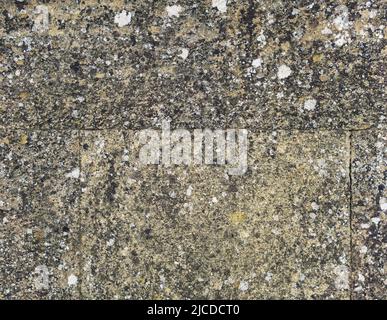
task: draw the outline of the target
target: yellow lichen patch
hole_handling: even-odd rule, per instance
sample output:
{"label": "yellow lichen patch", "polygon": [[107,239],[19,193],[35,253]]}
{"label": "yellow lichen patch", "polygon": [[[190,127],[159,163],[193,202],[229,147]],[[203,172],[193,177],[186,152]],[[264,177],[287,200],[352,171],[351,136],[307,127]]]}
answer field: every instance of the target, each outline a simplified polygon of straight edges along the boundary
{"label": "yellow lichen patch", "polygon": [[371,128],[372,126],[372,125],[366,122],[365,124],[364,122],[364,118],[363,118],[359,115],[354,117],[354,120],[358,121],[358,125],[357,126],[359,130],[366,130]]}
{"label": "yellow lichen patch", "polygon": [[84,153],[82,153],[81,157],[81,161],[84,163],[90,164],[91,162],[92,164],[92,161],[88,155]]}
{"label": "yellow lichen patch", "polygon": [[368,27],[369,17],[370,13],[368,10],[364,10],[360,12],[360,18],[356,19],[354,22],[354,27],[356,34],[364,36],[368,34],[367,33],[366,31]]}
{"label": "yellow lichen patch", "polygon": [[51,36],[56,36],[63,35],[64,33],[64,31],[59,29],[56,27],[52,27],[48,30],[48,34]]}
{"label": "yellow lichen patch", "polygon": [[8,145],[10,142],[8,138],[6,137],[2,139],[0,139],[0,144],[4,144]]}
{"label": "yellow lichen patch", "polygon": [[323,62],[324,56],[323,54],[316,54],[314,55],[313,55],[312,59],[314,63],[320,63],[322,60]]}
{"label": "yellow lichen patch", "polygon": [[277,43],[276,44],[273,40],[269,40],[263,49],[262,48],[261,56],[265,58],[265,57],[269,57],[273,56],[274,53],[278,51],[279,47]]}
{"label": "yellow lichen patch", "polygon": [[23,19],[27,19],[29,18],[29,14],[25,11],[21,10],[23,11],[19,11],[15,14],[17,14],[19,18],[25,20]]}
{"label": "yellow lichen patch", "polygon": [[20,144],[24,145],[28,143],[28,136],[26,134],[22,134],[19,141]]}
{"label": "yellow lichen patch", "polygon": [[96,73],[95,78],[99,79],[103,79],[105,76],[105,74],[103,73]]}
{"label": "yellow lichen patch", "polygon": [[205,40],[203,41],[209,42],[215,39],[217,39],[216,38],[218,34],[215,29],[212,29],[208,27],[203,25],[196,19],[190,17],[186,19],[184,24],[180,27],[176,35],[176,37],[183,37],[187,34],[195,30],[195,38]]}
{"label": "yellow lichen patch", "polygon": [[[208,59],[210,61],[218,62],[219,63],[223,63],[225,59],[225,57],[221,55],[215,55],[213,56],[209,56]],[[220,67],[219,66],[215,64],[216,65],[210,65],[209,67],[214,70],[215,70]]]}
{"label": "yellow lichen patch", "polygon": [[[244,18],[246,14],[246,10],[248,9],[247,4],[243,2],[236,2],[233,8],[233,14],[228,17],[228,21],[225,32],[226,32],[228,39],[237,36],[243,29],[246,30],[247,26],[240,23],[240,21]],[[261,20],[260,17],[254,17],[252,24],[253,29],[251,31],[256,34],[260,34],[262,30]],[[208,1],[210,7],[211,5],[211,1]]]}
{"label": "yellow lichen patch", "polygon": [[176,72],[176,67],[171,65],[164,65],[166,66],[162,66],[159,68],[159,72],[162,74],[175,74]]}
{"label": "yellow lichen patch", "polygon": [[301,41],[306,44],[314,41],[321,40],[323,41],[328,39],[330,35],[323,34],[323,30],[328,27],[327,22],[325,21],[318,21],[320,22],[316,25],[311,24],[307,24],[305,33],[302,38]]}
{"label": "yellow lichen patch", "polygon": [[148,27],[148,31],[152,33],[153,34],[159,34],[161,30],[161,27],[152,25],[153,26]]}
{"label": "yellow lichen patch", "polygon": [[23,91],[19,93],[19,97],[21,100],[25,100],[29,97],[29,93],[25,91]]}
{"label": "yellow lichen patch", "polygon": [[238,212],[234,212],[229,215],[229,219],[231,223],[235,225],[243,223],[247,218],[247,217],[246,213],[237,211]]}
{"label": "yellow lichen patch", "polygon": [[133,67],[129,66],[126,66],[120,69],[120,75],[124,78],[126,78],[133,75],[136,71]]}
{"label": "yellow lichen patch", "polygon": [[176,37],[184,37],[184,35],[193,30],[195,30],[199,23],[198,21],[191,17],[187,17],[184,24],[177,30]]}
{"label": "yellow lichen patch", "polygon": [[293,283],[297,283],[299,281],[300,277],[300,273],[299,272],[295,272],[291,274],[291,279]]}
{"label": "yellow lichen patch", "polygon": [[286,52],[284,53],[288,52],[289,48],[290,50],[290,44],[288,41],[283,43],[282,42],[281,47],[282,51]]}
{"label": "yellow lichen patch", "polygon": [[34,229],[33,235],[35,240],[39,241],[43,241],[45,237],[45,232],[43,230],[39,229],[35,230]]}
{"label": "yellow lichen patch", "polygon": [[[323,283],[315,281],[315,283],[312,287],[314,291],[314,295],[316,296],[316,291],[317,293],[317,294],[321,296],[322,295],[328,290],[329,286],[327,283],[323,282]],[[311,291],[308,295],[309,300],[313,295],[313,294]]]}
{"label": "yellow lichen patch", "polygon": [[228,97],[240,97],[242,96],[246,94],[244,93],[246,93],[244,88],[237,88],[239,89],[232,90],[226,93]]}

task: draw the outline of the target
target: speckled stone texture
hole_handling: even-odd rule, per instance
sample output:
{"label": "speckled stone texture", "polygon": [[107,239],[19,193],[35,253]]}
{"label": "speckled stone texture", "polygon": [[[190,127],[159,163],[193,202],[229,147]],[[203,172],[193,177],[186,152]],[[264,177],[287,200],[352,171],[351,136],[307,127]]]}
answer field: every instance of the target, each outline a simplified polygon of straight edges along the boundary
{"label": "speckled stone texture", "polygon": [[352,160],[353,184],[352,188],[353,194],[352,199],[353,217],[352,221],[353,239],[353,261],[354,271],[353,275],[354,287],[354,297],[361,299],[387,299],[387,293],[386,289],[387,285],[386,275],[387,267],[387,247],[386,242],[387,231],[386,224],[387,196],[385,188],[387,169],[387,136],[386,131],[376,130],[370,131],[359,131],[353,133],[353,142],[352,149],[353,155]]}
{"label": "speckled stone texture", "polygon": [[[0,0],[0,299],[148,299],[206,298],[232,299],[386,299],[386,214],[387,210],[386,167],[385,38],[385,2],[378,0],[361,1],[145,0]],[[158,129],[164,120],[169,120],[172,128],[247,129],[249,140],[247,172],[242,176],[228,175],[224,165],[170,166],[143,165],[138,161],[139,130],[149,128]]]}
{"label": "speckled stone texture", "polygon": [[[3,78],[0,84],[2,99],[0,125],[17,127],[72,128],[108,128],[123,126],[132,129],[157,124],[160,118],[170,117],[175,125],[216,127],[236,125],[253,129],[365,128],[386,121],[383,98],[384,68],[380,65],[385,58],[383,8],[381,1],[318,1],[177,1],[67,1],[22,1],[16,5],[11,1],[2,1],[0,24],[2,72]],[[115,22],[124,9],[130,16],[130,22],[123,26]],[[213,5],[213,3],[227,3],[226,12]],[[179,7],[166,10],[174,5]]]}
{"label": "speckled stone texture", "polygon": [[[84,268],[82,291],[86,297],[145,298],[323,298],[345,298],[349,296],[348,279],[341,273],[348,274],[350,251],[348,193],[349,189],[348,160],[348,141],[345,133],[319,133],[281,132],[277,134],[262,133],[251,136],[250,170],[243,176],[234,177],[225,174],[223,167],[173,167],[169,168],[143,167],[129,156],[136,147],[131,141],[137,141],[134,132],[93,132],[85,132],[82,143],[87,149],[82,151],[82,201]],[[269,153],[273,148],[275,156],[273,160]]]}
{"label": "speckled stone texture", "polygon": [[75,211],[79,204],[80,187],[78,176],[74,174],[79,166],[79,141],[77,132],[11,130],[0,131],[0,294],[0,298],[61,298],[76,297],[77,292],[73,286],[68,286],[68,277],[77,273],[78,263],[76,263],[77,225],[78,216]]}

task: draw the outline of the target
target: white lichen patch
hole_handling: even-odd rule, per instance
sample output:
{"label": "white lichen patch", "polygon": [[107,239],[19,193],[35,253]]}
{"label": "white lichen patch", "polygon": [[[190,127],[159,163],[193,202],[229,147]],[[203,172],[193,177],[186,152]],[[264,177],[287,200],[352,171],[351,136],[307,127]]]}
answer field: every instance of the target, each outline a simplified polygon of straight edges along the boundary
{"label": "white lichen patch", "polygon": [[221,13],[225,13],[227,10],[227,0],[212,0],[212,7],[217,8]]}
{"label": "white lichen patch", "polygon": [[373,217],[375,218],[371,218],[371,221],[376,225],[378,225],[380,221],[380,218],[378,217]]}
{"label": "white lichen patch", "polygon": [[339,265],[341,266],[337,266],[334,270],[335,275],[336,275],[335,281],[335,285],[336,289],[340,290],[344,290],[349,289],[349,272],[348,267],[344,265]]}
{"label": "white lichen patch", "polygon": [[307,99],[304,103],[304,109],[308,111],[312,111],[315,110],[316,104],[317,106],[317,101],[314,99]]}
{"label": "white lichen patch", "polygon": [[317,203],[313,202],[311,204],[312,209],[316,211],[319,209],[319,205]]}
{"label": "white lichen patch", "polygon": [[270,282],[272,279],[273,274],[271,272],[267,272],[265,276],[265,280],[266,282]]}
{"label": "white lichen patch", "polygon": [[122,162],[129,162],[129,150],[125,149],[124,148],[122,157],[121,160],[122,158]]}
{"label": "white lichen patch", "polygon": [[160,289],[161,289],[163,290],[165,286],[166,279],[164,275],[161,275],[159,276],[160,280]]}
{"label": "white lichen patch", "polygon": [[261,46],[265,46],[267,44],[266,37],[263,33],[263,31],[261,31],[261,33],[257,38],[257,40],[260,45]]}
{"label": "white lichen patch", "polygon": [[341,47],[347,43],[348,43],[352,42],[351,37],[349,30],[351,23],[349,19],[349,13],[348,8],[344,5],[340,5],[335,8],[335,13],[333,17],[332,24],[335,30],[336,31],[334,36],[335,38],[334,42],[336,46]]}
{"label": "white lichen patch", "polygon": [[49,28],[49,11],[47,6],[43,5],[39,5],[35,7],[34,14],[34,22],[33,26],[32,31],[37,32],[44,32],[48,30]]}
{"label": "white lichen patch", "polygon": [[189,53],[189,50],[186,48],[181,48],[181,53],[179,54],[179,58],[180,57],[184,60],[188,57]]}
{"label": "white lichen patch", "polygon": [[291,75],[292,71],[289,66],[282,64],[278,69],[277,75],[278,79],[282,80],[283,79],[287,78]]}
{"label": "white lichen patch", "polygon": [[336,7],[335,11],[336,15],[333,21],[334,25],[335,25],[336,29],[340,31],[344,29],[348,29],[349,27],[349,16],[348,9],[345,5],[341,5],[337,7]]}
{"label": "white lichen patch", "polygon": [[325,159],[318,159],[314,162],[316,162],[313,166],[313,168],[317,171],[319,175],[323,177],[328,175],[328,165]]}
{"label": "white lichen patch", "polygon": [[115,22],[118,26],[119,27],[123,27],[130,24],[132,16],[131,12],[126,12],[128,11],[124,10],[123,11],[115,15],[114,20],[114,24]]}
{"label": "white lichen patch", "polygon": [[258,58],[256,60],[255,58],[252,62],[252,65],[254,68],[258,68],[262,66],[262,59]]}
{"label": "white lichen patch", "polygon": [[68,286],[76,286],[78,282],[78,277],[76,275],[72,274],[69,276],[68,277]]}
{"label": "white lichen patch", "polygon": [[77,166],[77,168],[75,168],[70,172],[65,175],[66,178],[71,178],[78,179],[80,175],[80,170]]}
{"label": "white lichen patch", "polygon": [[368,250],[369,249],[365,246],[361,246],[359,250],[361,252],[359,253],[366,254]]}
{"label": "white lichen patch", "polygon": [[189,196],[193,195],[192,194],[193,189],[191,185],[187,188],[186,193],[186,195]]}
{"label": "white lichen patch", "polygon": [[325,28],[321,30],[321,34],[326,35],[331,35],[333,33],[331,29],[327,27],[325,27]]}
{"label": "white lichen patch", "polygon": [[368,229],[370,228],[370,224],[365,223],[361,223],[363,224],[360,224],[361,229],[365,229],[363,230]]}
{"label": "white lichen patch", "polygon": [[184,9],[181,6],[177,5],[173,5],[171,6],[167,6],[165,9],[169,17],[174,17],[174,16],[178,17],[182,11]]}
{"label": "white lichen patch", "polygon": [[94,143],[94,146],[95,144],[97,154],[99,154],[104,150],[105,146],[105,140],[101,138],[101,139],[96,140]]}
{"label": "white lichen patch", "polygon": [[174,199],[174,197],[175,199],[177,195],[175,191],[170,191],[169,194],[170,197]]}
{"label": "white lichen patch", "polygon": [[113,238],[112,238],[107,241],[107,245],[108,247],[112,247],[115,243],[115,239]]}
{"label": "white lichen patch", "polygon": [[293,8],[292,11],[292,15],[298,15],[300,11],[299,9],[295,8]]}
{"label": "white lichen patch", "polygon": [[381,198],[380,201],[380,207],[382,211],[387,211],[387,199],[385,198]]}
{"label": "white lichen patch", "polygon": [[35,268],[34,273],[35,274],[34,285],[37,291],[38,290],[48,290],[49,288],[49,271],[47,266],[45,265],[40,265]]}
{"label": "white lichen patch", "polygon": [[339,47],[340,47],[347,43],[347,40],[344,35],[339,35],[336,37],[335,44]]}
{"label": "white lichen patch", "polygon": [[241,281],[239,285],[239,290],[245,292],[243,291],[247,291],[249,287],[249,283],[246,281]]}

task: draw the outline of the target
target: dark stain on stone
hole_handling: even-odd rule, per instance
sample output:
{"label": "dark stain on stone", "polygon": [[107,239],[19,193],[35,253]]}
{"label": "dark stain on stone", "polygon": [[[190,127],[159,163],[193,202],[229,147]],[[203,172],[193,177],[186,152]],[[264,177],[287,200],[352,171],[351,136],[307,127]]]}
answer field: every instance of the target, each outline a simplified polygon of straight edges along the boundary
{"label": "dark stain on stone", "polygon": [[116,189],[118,185],[116,181],[115,180],[116,174],[115,167],[115,163],[114,158],[113,158],[109,160],[109,167],[107,179],[106,199],[107,199],[109,203],[113,203],[115,199]]}

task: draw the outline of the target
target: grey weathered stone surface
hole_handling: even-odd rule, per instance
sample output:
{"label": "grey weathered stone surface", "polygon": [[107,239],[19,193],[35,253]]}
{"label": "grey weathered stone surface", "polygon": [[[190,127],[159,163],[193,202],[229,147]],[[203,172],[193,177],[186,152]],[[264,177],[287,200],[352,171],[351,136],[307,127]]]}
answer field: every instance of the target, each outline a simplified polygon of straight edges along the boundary
{"label": "grey weathered stone surface", "polygon": [[75,169],[79,169],[78,145],[78,132],[8,130],[10,131],[0,131],[0,298],[5,299],[57,298],[76,297],[77,290],[75,286],[68,286],[68,277],[77,275],[76,253],[78,238],[76,209],[79,201],[79,182]]}
{"label": "grey weathered stone surface", "polygon": [[386,131],[378,130],[360,131],[353,133],[353,156],[352,161],[353,183],[352,190],[353,194],[352,199],[352,205],[353,217],[352,221],[353,237],[353,265],[354,297],[361,299],[387,299],[386,287],[387,283],[386,274],[387,262],[386,237],[387,233],[386,226],[387,197],[385,188],[386,184],[387,148],[386,142],[387,136]]}
{"label": "grey weathered stone surface", "polygon": [[[137,139],[133,131],[84,132],[82,143],[82,218],[84,258],[83,267],[82,292],[86,297],[149,298],[349,298],[349,269],[350,243],[349,210],[348,137],[345,133],[328,132],[324,133],[298,132],[259,133],[251,137],[250,167],[245,176],[227,176],[222,166],[177,167],[141,166],[133,157]],[[268,150],[274,150],[274,157],[270,156]]]}
{"label": "grey weathered stone surface", "polygon": [[[31,298],[237,298],[386,299],[385,148],[386,133],[385,72],[385,9],[382,1],[192,1],[94,0],[74,1],[25,0],[0,2],[0,299]],[[159,128],[164,119],[171,120],[171,128],[246,128],[249,133],[248,171],[242,176],[227,175],[223,166],[142,166],[138,160],[138,129]]]}
{"label": "grey weathered stone surface", "polygon": [[[383,12],[382,3],[342,1],[336,4],[325,2],[303,4],[290,1],[227,1],[226,11],[213,6],[211,1],[179,1],[174,15],[166,9],[173,4],[167,1],[116,1],[89,1],[73,1],[49,2],[27,1],[17,4],[2,2],[0,24],[2,65],[0,125],[6,127],[89,128],[105,129],[120,126],[132,129],[159,123],[162,118],[171,118],[174,125],[183,124],[190,127],[207,126],[237,126],[261,129],[307,129],[314,128],[335,129],[339,128],[356,129],[371,127],[386,121],[383,97],[384,69],[381,62],[385,59]],[[123,26],[114,21],[122,14],[124,19],[130,14],[130,22]]]}

